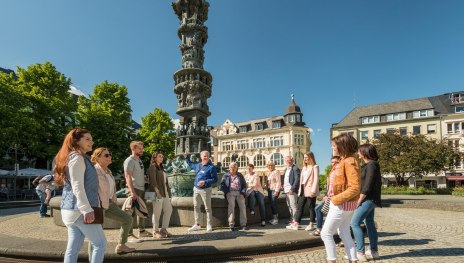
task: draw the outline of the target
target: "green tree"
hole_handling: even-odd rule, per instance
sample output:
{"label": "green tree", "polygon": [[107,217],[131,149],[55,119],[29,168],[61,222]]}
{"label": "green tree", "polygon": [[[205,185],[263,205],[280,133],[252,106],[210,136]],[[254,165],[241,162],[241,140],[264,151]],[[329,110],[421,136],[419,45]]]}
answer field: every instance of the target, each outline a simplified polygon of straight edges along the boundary
{"label": "green tree", "polygon": [[131,113],[132,111],[129,103],[128,92],[127,88],[123,85],[116,84],[105,81],[100,84],[95,86],[93,94],[89,95],[89,98],[79,97],[77,116],[78,126],[88,129],[91,133],[94,141],[94,148],[99,147],[108,147],[112,153],[113,157],[113,162],[111,165],[111,169],[116,172],[123,170],[123,163],[126,157],[130,155],[129,143],[134,136],[132,125]]}
{"label": "green tree", "polygon": [[[18,67],[16,78],[12,74],[6,75],[2,75],[1,79],[2,93],[6,93],[7,99],[13,101],[17,113],[9,113],[5,119],[5,126],[9,135],[9,141],[19,144],[24,148],[28,156],[33,156],[38,157],[40,162],[44,162],[51,159],[56,153],[62,141],[64,136],[74,124],[74,117],[77,107],[77,102],[68,91],[70,86],[71,80],[58,71],[51,63],[47,62],[43,64],[34,64],[25,69]],[[11,110],[11,103],[5,103],[6,106],[2,108],[2,112]],[[38,166],[45,166],[44,163]]]}
{"label": "green tree", "polygon": [[441,141],[429,138],[423,135],[415,134],[408,136],[401,136],[398,132],[382,134],[373,140],[373,144],[376,146],[379,156],[379,163],[381,167],[383,175],[388,174],[394,175],[397,185],[405,185],[411,177],[421,178],[425,175],[430,174],[437,174],[449,167],[454,166],[454,163],[461,158],[461,154],[456,150],[448,145],[447,141]]}
{"label": "green tree", "polygon": [[168,113],[159,108],[155,108],[154,111],[148,114],[142,118],[142,127],[139,132],[140,140],[145,143],[145,151],[151,155],[157,150],[162,150],[168,158],[174,158],[175,143],[176,139],[176,135],[174,129],[174,125]]}

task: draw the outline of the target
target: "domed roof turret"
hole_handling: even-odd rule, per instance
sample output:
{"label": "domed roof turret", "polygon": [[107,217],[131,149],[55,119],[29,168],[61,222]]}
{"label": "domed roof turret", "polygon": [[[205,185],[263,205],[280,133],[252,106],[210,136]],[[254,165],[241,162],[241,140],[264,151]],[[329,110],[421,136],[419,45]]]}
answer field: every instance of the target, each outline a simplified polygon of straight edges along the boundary
{"label": "domed roof turret", "polygon": [[290,105],[286,108],[284,117],[285,116],[289,114],[296,113],[301,113],[301,110],[299,106],[295,103],[294,99],[294,95],[292,93],[291,98],[292,98],[291,101]]}

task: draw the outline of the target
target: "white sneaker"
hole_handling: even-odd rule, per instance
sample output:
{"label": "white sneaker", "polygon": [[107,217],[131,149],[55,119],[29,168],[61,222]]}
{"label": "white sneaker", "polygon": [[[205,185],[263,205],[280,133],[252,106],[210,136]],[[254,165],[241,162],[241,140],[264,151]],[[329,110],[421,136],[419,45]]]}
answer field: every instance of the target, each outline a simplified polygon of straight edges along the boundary
{"label": "white sneaker", "polygon": [[132,235],[131,234],[128,238],[127,242],[132,243],[141,243],[142,241],[142,240]]}
{"label": "white sneaker", "polygon": [[212,232],[213,231],[213,227],[211,225],[207,225],[207,232]]}
{"label": "white sneaker", "polygon": [[291,225],[287,225],[286,228],[290,230],[298,230],[299,229],[299,225],[295,224],[289,224]]}
{"label": "white sneaker", "polygon": [[[366,262],[368,261],[365,255],[361,253],[357,252],[357,261],[362,262]],[[348,260],[348,256],[346,255],[343,257]]]}
{"label": "white sneaker", "polygon": [[279,219],[273,219],[268,222],[272,225],[277,225],[279,223],[278,220]]}
{"label": "white sneaker", "polygon": [[314,230],[314,226],[313,223],[310,223],[305,229],[306,231],[310,231]]}
{"label": "white sneaker", "polygon": [[197,224],[193,225],[190,229],[189,227],[188,232],[197,231],[201,229],[202,228],[198,225]]}
{"label": "white sneaker", "polygon": [[378,252],[378,251],[367,250],[366,252],[365,250],[365,254],[366,258],[368,258],[379,259],[380,257],[379,253]]}

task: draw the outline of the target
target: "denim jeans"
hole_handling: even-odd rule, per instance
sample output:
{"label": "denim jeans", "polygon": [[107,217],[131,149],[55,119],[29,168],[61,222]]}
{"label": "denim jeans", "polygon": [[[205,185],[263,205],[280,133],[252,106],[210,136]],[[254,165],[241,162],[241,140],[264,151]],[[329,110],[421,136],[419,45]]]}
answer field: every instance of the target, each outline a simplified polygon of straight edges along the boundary
{"label": "denim jeans", "polygon": [[250,210],[250,211],[254,211],[256,200],[258,200],[258,204],[260,213],[260,217],[262,221],[266,219],[265,207],[264,202],[264,194],[258,191],[253,191],[249,194],[248,199],[248,206]]}
{"label": "denim jeans", "polygon": [[364,234],[360,226],[360,225],[364,220],[369,240],[369,245],[372,251],[378,251],[377,245],[378,241],[378,234],[374,222],[374,218],[375,206],[376,206],[372,200],[365,200],[355,211],[351,221],[351,225],[355,239],[356,243],[356,248],[357,252],[365,253],[365,249]]}
{"label": "denim jeans", "polygon": [[275,190],[268,190],[268,198],[270,202],[271,212],[272,210],[272,215],[277,215],[277,206],[276,204],[278,196],[276,197],[274,197]]}
{"label": "denim jeans", "polygon": [[317,226],[315,226],[319,229],[322,229],[323,221],[323,214],[321,210],[324,204],[324,202],[322,202],[315,207],[315,211]]}
{"label": "denim jeans", "polygon": [[106,249],[107,241],[103,231],[102,225],[98,224],[84,224],[83,215],[81,215],[74,223],[68,226],[68,238],[67,247],[65,252],[64,263],[76,263],[78,259],[78,255],[81,248],[83,244],[84,239],[86,236],[93,248],[92,255],[89,263],[99,263],[103,262],[105,249]]}
{"label": "denim jeans", "polygon": [[45,203],[46,196],[45,192],[38,190],[36,190],[36,192],[40,200],[40,205],[39,212],[41,216],[43,216],[47,214],[47,205]]}
{"label": "denim jeans", "polygon": [[331,201],[330,208],[321,232],[321,238],[324,243],[327,255],[327,260],[336,260],[337,258],[336,245],[333,236],[338,231],[340,237],[344,243],[345,252],[349,260],[356,260],[356,252],[355,245],[351,236],[350,229],[350,222],[354,211],[344,211],[341,205],[334,205]]}

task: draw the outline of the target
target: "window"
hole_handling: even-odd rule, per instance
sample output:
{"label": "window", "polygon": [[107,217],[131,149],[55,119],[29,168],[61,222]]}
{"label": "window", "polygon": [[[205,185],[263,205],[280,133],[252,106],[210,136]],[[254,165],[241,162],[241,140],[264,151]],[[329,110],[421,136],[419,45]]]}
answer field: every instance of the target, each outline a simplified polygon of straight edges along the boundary
{"label": "window", "polygon": [[360,131],[360,136],[361,140],[367,140],[368,138],[368,131]]}
{"label": "window", "polygon": [[255,130],[258,131],[259,131],[264,129],[264,127],[263,123],[256,123],[255,126]]}
{"label": "window", "polygon": [[237,149],[240,150],[248,149],[248,144],[247,140],[240,140],[238,141],[237,142]]}
{"label": "window", "polygon": [[246,133],[248,130],[248,126],[240,126],[239,128],[239,132],[242,133]]}
{"label": "window", "polygon": [[253,148],[263,148],[265,147],[265,143],[264,138],[259,138],[257,139],[253,139]]}
{"label": "window", "polygon": [[420,125],[418,126],[413,126],[413,134],[419,134],[422,132],[420,130],[421,126]]}
{"label": "window", "polygon": [[434,116],[434,112],[433,109],[429,109],[427,110],[414,111],[413,114],[413,118],[417,118],[428,117]]}
{"label": "window", "polygon": [[453,128],[452,130],[453,125],[450,123],[448,123],[447,126],[447,133],[450,133],[448,134],[453,133]]}
{"label": "window", "polygon": [[301,116],[299,115],[296,116],[296,121],[299,122],[301,122]]}
{"label": "window", "polygon": [[391,134],[395,132],[395,129],[393,128],[387,128],[386,130],[387,134]]}
{"label": "window", "polygon": [[374,138],[376,138],[380,136],[381,132],[381,130],[374,130],[373,132]]}
{"label": "window", "polygon": [[233,150],[233,142],[223,142],[222,145],[223,146],[222,149],[224,151],[229,151]]}
{"label": "window", "polygon": [[295,116],[293,115],[289,115],[288,117],[288,121],[291,122],[295,122]]}
{"label": "window", "polygon": [[399,130],[399,134],[402,136],[406,136],[407,134],[407,128],[405,127],[400,127]]}
{"label": "window", "polygon": [[279,165],[283,165],[284,163],[284,159],[282,155],[283,154],[278,153],[274,153],[271,157],[271,161],[277,166]]}
{"label": "window", "polygon": [[460,127],[459,123],[453,123],[454,125],[454,133],[459,133],[460,131]]}
{"label": "window", "polygon": [[459,140],[449,140],[448,143],[449,146],[454,148],[458,148],[459,146]]}
{"label": "window", "polygon": [[303,157],[304,157],[302,153],[300,152],[296,152],[294,156],[294,162],[296,166],[301,167],[303,163]]}
{"label": "window", "polygon": [[265,165],[265,159],[264,155],[260,154],[257,154],[254,158],[253,162],[256,167],[264,167]]}
{"label": "window", "polygon": [[436,125],[434,124],[430,124],[428,125],[427,126],[427,134],[431,134],[436,133]]}
{"label": "window", "polygon": [[278,121],[273,121],[272,124],[272,128],[274,129],[281,128],[281,121],[280,120]]}
{"label": "window", "polygon": [[387,121],[388,121],[405,120],[406,118],[406,113],[397,113],[393,114],[388,114],[386,115],[387,119]]}
{"label": "window", "polygon": [[294,137],[294,144],[297,145],[304,145],[304,135],[299,134],[295,134]]}
{"label": "window", "polygon": [[272,147],[283,146],[283,136],[276,136],[274,137],[270,137],[270,146]]}
{"label": "window", "polygon": [[246,167],[246,166],[248,163],[248,158],[245,156],[244,155],[240,156],[237,160],[237,163],[239,168]]}
{"label": "window", "polygon": [[223,160],[223,167],[229,167],[229,165],[231,162],[231,157],[225,157]]}
{"label": "window", "polygon": [[363,124],[376,123],[380,122],[380,116],[370,116],[366,117],[362,117],[361,119],[361,123]]}
{"label": "window", "polygon": [[464,106],[456,106],[455,109],[455,113],[457,113],[464,112]]}

